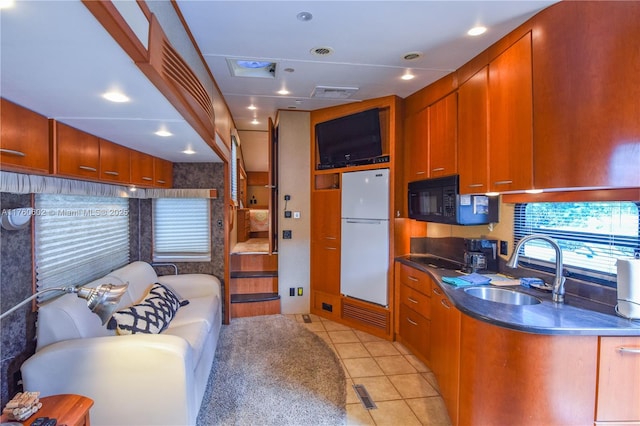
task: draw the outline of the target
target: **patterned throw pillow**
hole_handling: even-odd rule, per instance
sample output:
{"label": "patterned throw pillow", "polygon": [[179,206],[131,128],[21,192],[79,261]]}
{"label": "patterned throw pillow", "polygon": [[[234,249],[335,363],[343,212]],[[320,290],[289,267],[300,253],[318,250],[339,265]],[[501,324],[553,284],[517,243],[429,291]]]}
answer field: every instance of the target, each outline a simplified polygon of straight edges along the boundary
{"label": "patterned throw pillow", "polygon": [[177,311],[179,307],[185,305],[188,301],[181,302],[175,294],[167,287],[159,283],[155,283],[141,302],[137,304],[116,312],[108,323],[107,328],[111,330],[115,329],[118,335],[142,333],[158,334],[167,328]]}

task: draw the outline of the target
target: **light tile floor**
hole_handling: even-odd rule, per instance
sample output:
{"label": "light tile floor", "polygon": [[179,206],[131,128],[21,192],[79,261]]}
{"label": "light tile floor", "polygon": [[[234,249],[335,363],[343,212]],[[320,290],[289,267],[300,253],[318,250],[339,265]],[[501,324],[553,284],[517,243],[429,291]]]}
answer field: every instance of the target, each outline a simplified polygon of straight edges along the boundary
{"label": "light tile floor", "polygon": [[[310,315],[312,323],[305,323],[301,315],[285,315],[291,319],[305,326],[327,342],[337,355],[343,367],[347,381],[347,425],[407,425],[450,425],[450,421],[443,401],[438,391],[437,383],[433,373],[406,348],[398,342],[390,342],[372,335],[314,315]],[[366,410],[359,400],[353,388],[354,384],[363,384],[378,408]]]}

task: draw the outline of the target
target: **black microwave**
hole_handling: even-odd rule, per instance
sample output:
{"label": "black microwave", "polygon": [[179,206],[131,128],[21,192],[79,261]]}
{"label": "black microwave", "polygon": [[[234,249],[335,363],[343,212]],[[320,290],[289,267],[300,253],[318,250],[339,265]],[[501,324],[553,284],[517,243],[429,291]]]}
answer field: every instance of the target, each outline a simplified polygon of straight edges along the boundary
{"label": "black microwave", "polygon": [[408,200],[409,218],[421,221],[459,225],[478,225],[498,222],[498,198],[484,195],[459,195],[459,175],[452,175],[443,177],[410,182],[408,186]]}

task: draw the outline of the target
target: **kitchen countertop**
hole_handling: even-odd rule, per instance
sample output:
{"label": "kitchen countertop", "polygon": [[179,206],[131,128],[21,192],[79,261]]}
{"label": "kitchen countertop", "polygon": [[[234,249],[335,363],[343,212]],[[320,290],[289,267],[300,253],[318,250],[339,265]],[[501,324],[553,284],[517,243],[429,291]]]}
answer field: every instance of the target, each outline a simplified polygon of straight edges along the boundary
{"label": "kitchen countertop", "polygon": [[520,286],[504,287],[534,296],[542,301],[534,305],[513,305],[484,300],[467,294],[464,289],[469,287],[457,287],[444,283],[441,278],[463,276],[462,272],[455,269],[461,264],[429,255],[412,255],[397,257],[396,260],[406,265],[430,274],[458,310],[474,318],[505,328],[536,334],[567,335],[636,336],[640,336],[640,320],[628,320],[617,315],[614,308],[565,293],[565,304],[552,303],[550,292]]}

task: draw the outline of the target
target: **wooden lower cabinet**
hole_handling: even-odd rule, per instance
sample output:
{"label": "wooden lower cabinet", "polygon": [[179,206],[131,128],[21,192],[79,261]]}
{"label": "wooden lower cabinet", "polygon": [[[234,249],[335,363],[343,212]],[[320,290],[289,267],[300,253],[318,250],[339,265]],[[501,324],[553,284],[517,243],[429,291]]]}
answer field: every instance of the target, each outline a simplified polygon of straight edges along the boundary
{"label": "wooden lower cabinet", "polygon": [[411,350],[424,357],[429,353],[430,341],[430,320],[401,303],[399,317],[399,332],[402,337],[402,342],[409,346]]}
{"label": "wooden lower cabinet", "polygon": [[594,423],[594,404],[596,392],[596,381],[598,336],[576,336],[532,334],[506,329],[463,315],[461,323],[459,424],[464,425],[588,425]]}
{"label": "wooden lower cabinet", "polygon": [[596,414],[596,424],[619,424],[623,422],[640,425],[640,337],[634,336],[628,337],[604,336],[599,338],[598,384]]}
{"label": "wooden lower cabinet", "polygon": [[460,311],[454,307],[441,289],[434,282],[431,298],[431,340],[429,360],[431,368],[438,382],[440,391],[448,411],[452,424],[458,424],[458,411],[460,375],[460,349],[461,315]]}
{"label": "wooden lower cabinet", "polygon": [[397,322],[397,332],[400,341],[412,350],[417,357],[428,364],[429,358],[430,338],[431,326],[430,322],[431,314],[431,305],[430,298],[432,281],[428,274],[400,263],[396,263],[395,268],[398,303]]}
{"label": "wooden lower cabinet", "polygon": [[248,240],[250,236],[250,209],[237,209],[237,242],[243,242]]}

